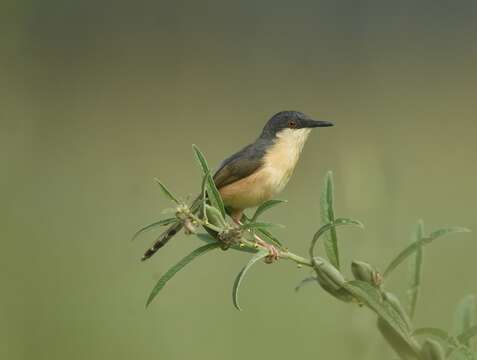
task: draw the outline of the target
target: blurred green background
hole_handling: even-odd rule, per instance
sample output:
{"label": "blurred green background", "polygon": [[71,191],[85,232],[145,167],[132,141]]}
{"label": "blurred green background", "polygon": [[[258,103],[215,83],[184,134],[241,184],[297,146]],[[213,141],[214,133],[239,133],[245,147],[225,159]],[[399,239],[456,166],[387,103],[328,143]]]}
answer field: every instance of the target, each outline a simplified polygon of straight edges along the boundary
{"label": "blurred green background", "polygon": [[[199,187],[199,172],[190,147],[196,142],[214,165],[255,138],[266,120],[279,110],[294,109],[337,123],[337,127],[313,132],[293,178],[282,196],[290,203],[266,214],[266,219],[288,225],[277,232],[291,249],[304,255],[311,236],[319,224],[319,187],[327,169],[335,171],[338,215],[361,219],[367,230],[340,229],[344,260],[360,259],[382,268],[408,241],[416,220],[423,217],[429,230],[438,226],[461,225],[476,229],[476,165],[477,3],[473,1],[236,1],[162,1],[126,2],[45,0],[41,1],[3,1],[1,15],[0,99],[1,221],[0,359],[221,359],[288,358],[383,359],[393,356],[374,328],[375,317],[365,309],[339,303],[316,287],[309,287],[297,294],[292,289],[309,272],[286,262],[253,268],[241,292],[243,312],[236,312],[231,303],[232,280],[248,257],[231,251],[208,254],[180,273],[146,311],[143,305],[154,283],[165,270],[201,242],[180,235],[149,262],[139,263],[143,251],[153,241],[151,236],[129,243],[130,236],[140,227],[164,216],[160,211],[170,206],[151,179],[157,176],[179,194],[195,195]],[[423,292],[416,321],[418,325],[450,327],[453,306],[463,295],[477,291],[474,262],[477,244],[472,233],[441,240],[427,248]],[[406,278],[405,265],[386,285],[404,295]]]}

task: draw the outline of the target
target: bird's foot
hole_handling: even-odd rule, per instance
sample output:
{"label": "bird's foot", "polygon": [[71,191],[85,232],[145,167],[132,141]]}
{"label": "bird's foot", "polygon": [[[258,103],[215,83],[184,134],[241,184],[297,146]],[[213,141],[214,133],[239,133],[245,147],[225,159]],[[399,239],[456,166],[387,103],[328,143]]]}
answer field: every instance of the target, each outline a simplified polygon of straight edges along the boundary
{"label": "bird's foot", "polygon": [[264,260],[265,263],[270,264],[278,260],[279,260],[280,252],[278,248],[273,245],[266,242],[257,236],[255,238],[257,244],[262,247],[268,250],[270,254],[266,256]]}
{"label": "bird's foot", "polygon": [[[268,243],[259,237],[258,235],[254,234],[254,238],[257,245],[262,247],[268,250],[269,251],[269,255],[265,257],[264,262],[268,264],[270,264],[278,260],[279,259],[280,251],[278,248],[273,245]],[[240,228],[243,224],[241,221],[242,213],[240,213],[236,216],[232,216],[232,218],[235,224]]]}

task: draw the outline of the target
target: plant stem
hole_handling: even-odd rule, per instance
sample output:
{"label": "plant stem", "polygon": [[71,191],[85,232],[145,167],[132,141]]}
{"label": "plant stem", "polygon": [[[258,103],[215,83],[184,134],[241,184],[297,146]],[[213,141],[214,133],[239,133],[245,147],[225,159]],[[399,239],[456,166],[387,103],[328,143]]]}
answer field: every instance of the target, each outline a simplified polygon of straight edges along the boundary
{"label": "plant stem", "polygon": [[284,251],[286,252],[280,252],[279,257],[283,259],[287,259],[293,261],[298,264],[310,267],[313,267],[312,261],[310,261],[310,260],[300,256],[288,251]]}

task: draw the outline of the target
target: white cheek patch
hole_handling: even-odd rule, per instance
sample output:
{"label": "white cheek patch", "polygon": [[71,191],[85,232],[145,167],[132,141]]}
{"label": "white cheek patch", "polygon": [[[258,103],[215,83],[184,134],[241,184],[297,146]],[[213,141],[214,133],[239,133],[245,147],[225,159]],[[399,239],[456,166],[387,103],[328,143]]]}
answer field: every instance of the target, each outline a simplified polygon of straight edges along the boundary
{"label": "white cheek patch", "polygon": [[282,141],[287,143],[290,147],[295,148],[301,151],[311,131],[311,128],[304,128],[300,129],[285,129],[281,131],[277,134],[278,141]]}
{"label": "white cheek patch", "polygon": [[305,129],[285,129],[278,133],[275,143],[268,152],[266,158],[266,169],[269,174],[269,185],[272,189],[274,193],[278,193],[284,188],[291,176],[307,138],[311,130],[311,129],[303,128]]}

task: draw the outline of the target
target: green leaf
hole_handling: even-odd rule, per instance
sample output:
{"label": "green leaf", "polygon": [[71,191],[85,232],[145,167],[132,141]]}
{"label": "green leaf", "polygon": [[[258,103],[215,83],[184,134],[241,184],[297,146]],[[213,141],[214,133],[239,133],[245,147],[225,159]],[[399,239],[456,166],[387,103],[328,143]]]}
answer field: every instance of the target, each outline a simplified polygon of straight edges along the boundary
{"label": "green leaf", "polygon": [[235,308],[241,311],[238,300],[238,294],[241,283],[245,275],[250,268],[258,261],[262,259],[263,259],[269,255],[269,253],[270,252],[261,250],[251,258],[249,262],[244,266],[237,276],[234,283],[232,292],[233,302]]}
{"label": "green leaf", "polygon": [[385,301],[391,305],[391,306],[400,317],[402,321],[406,326],[406,331],[409,332],[412,330],[412,324],[407,312],[404,309],[398,297],[394,294],[390,292],[384,291],[383,293],[383,297]]}
{"label": "green leaf", "polygon": [[[313,237],[310,247],[309,252],[311,258],[315,257],[314,253],[314,249],[316,245],[317,242],[321,236],[325,234],[329,231],[339,226],[350,225],[352,225],[357,226],[364,229],[364,225],[359,221],[347,218],[339,218],[334,221],[334,223],[329,223],[324,225],[317,231]],[[337,266],[333,264],[335,267]]]}
{"label": "green leaf", "polygon": [[428,242],[430,242],[438,238],[449,234],[458,233],[467,233],[472,231],[468,228],[457,226],[453,227],[451,227],[440,229],[439,229],[431,233],[427,238]]}
{"label": "green leaf", "polygon": [[386,277],[399,265],[408,257],[416,251],[421,248],[425,245],[440,237],[448,234],[466,232],[471,231],[462,227],[452,227],[450,228],[442,229],[435,231],[428,236],[423,238],[422,239],[411,244],[398,254],[396,258],[392,260],[384,272],[383,276]]}
{"label": "green leaf", "polygon": [[426,339],[422,345],[422,349],[421,354],[423,359],[426,360],[443,360],[445,359],[444,350],[441,344],[438,342],[432,339]]}
{"label": "green leaf", "polygon": [[265,202],[258,207],[255,212],[250,221],[255,222],[260,215],[269,209],[279,204],[288,202],[286,200],[272,199]]}
{"label": "green leaf", "polygon": [[[399,355],[399,359],[404,360],[417,360],[416,355],[419,347],[418,345],[414,347],[412,346],[385,320],[381,317],[378,317],[377,326],[379,331],[383,337],[395,352]],[[436,358],[431,360],[437,360]]]}
{"label": "green leaf", "polygon": [[[207,233],[197,233],[199,234],[195,234],[199,239],[207,243],[218,243],[218,242],[214,237]],[[239,251],[247,253],[251,253],[253,254],[259,252],[257,251],[260,251],[255,248],[246,247],[242,247],[238,245],[233,245],[229,248]]]}
{"label": "green leaf", "polygon": [[[454,320],[453,334],[458,335],[465,333],[475,325],[475,313],[476,299],[475,295],[467,295],[460,301],[456,308]],[[461,343],[467,346],[470,345],[468,340]]]}
{"label": "green leaf", "polygon": [[416,329],[412,333],[412,335],[417,336],[432,336],[437,338],[444,342],[448,342],[452,338],[451,337],[448,333],[448,332],[442,329],[431,327],[424,327]]}
{"label": "green leaf", "polygon": [[207,213],[206,215],[207,196],[207,191],[206,193],[208,177],[210,173],[208,173],[204,175],[203,176],[201,187],[201,201],[202,211],[203,217],[206,222],[208,222]]}
{"label": "green leaf", "polygon": [[[258,235],[260,235],[263,240],[270,242],[275,245],[279,247],[279,248],[283,248],[283,246],[281,242],[273,235],[267,230],[266,230],[262,228],[261,229],[257,229],[255,230]],[[265,236],[265,240],[264,238]]]}
{"label": "green leaf", "polygon": [[[420,286],[422,277],[423,255],[423,250],[420,246],[416,251],[415,255],[410,267],[411,279],[410,286],[408,290],[409,304],[409,308],[408,312],[411,319],[413,319],[415,312],[420,290]],[[416,243],[423,239],[424,235],[424,227],[423,222],[424,221],[420,220],[417,225],[412,241],[412,243]]]}
{"label": "green leaf", "polygon": [[280,224],[261,222],[250,222],[243,225],[242,224],[242,229],[246,230],[255,229],[260,229],[274,227],[284,227],[284,226]]}
{"label": "green leaf", "polygon": [[450,360],[474,360],[476,359],[476,355],[472,353],[470,349],[466,347],[460,347],[452,352],[450,356],[447,358]]}
{"label": "green leaf", "polygon": [[161,277],[152,290],[149,296],[147,301],[146,306],[147,307],[172,277],[189,263],[197,257],[206,253],[219,247],[221,245],[216,242],[214,243],[207,244],[196,249],[182,259],[172,267],[163,275]]}
{"label": "green leaf", "polygon": [[452,359],[468,359],[465,357],[461,357],[469,354],[469,347],[462,344],[468,343],[471,338],[477,335],[477,326],[473,326],[464,333],[456,337],[451,336],[447,331],[438,328],[428,327],[420,328],[413,331],[412,335],[418,336],[420,335],[429,336],[433,336],[437,338],[447,345],[447,349],[446,354],[448,356],[453,353]]}
{"label": "green leaf", "polygon": [[196,233],[195,236],[199,238],[201,240],[208,243],[217,243],[218,241],[213,237],[210,234],[206,233]]}
{"label": "green leaf", "polygon": [[219,210],[224,218],[226,215],[224,203],[216,186],[210,171],[206,160],[204,156],[200,150],[196,145],[193,145],[193,149],[195,153],[196,157],[204,175],[207,181],[207,191],[211,204]]}
{"label": "green leaf", "polygon": [[407,326],[402,320],[400,316],[389,303],[382,301],[382,297],[378,289],[369,284],[362,281],[355,280],[344,283],[344,286],[357,300],[365,304],[371,309],[391,327],[401,339],[404,342],[417,353],[418,349],[418,345],[412,340],[407,331]]}
{"label": "green leaf", "polygon": [[474,326],[470,327],[465,331],[459,335],[458,334],[457,339],[460,343],[465,344],[469,344],[470,340],[474,337],[477,336],[477,325],[472,325]]}
{"label": "green leaf", "polygon": [[[334,201],[334,193],[333,175],[331,171],[328,171],[326,175],[322,190],[320,203],[321,205],[321,216],[323,224],[333,223],[335,220],[333,205]],[[329,233],[330,234],[326,233],[324,242],[325,246],[325,250],[328,257],[331,263],[338,269],[340,269],[339,256],[338,243],[336,229],[332,226]]]}
{"label": "green leaf", "polygon": [[137,231],[133,236],[131,240],[132,241],[136,239],[136,238],[144,233],[154,229],[158,227],[169,225],[178,222],[178,220],[175,216],[174,218],[169,218],[158,221],[144,227]]}
{"label": "green leaf", "polygon": [[[261,236],[263,240],[271,243],[278,246],[279,248],[283,247],[282,243],[273,235],[267,230],[263,229],[255,229],[254,231],[259,235]],[[243,215],[243,219],[245,219],[245,223],[249,222],[252,220],[249,218],[244,214]]]}
{"label": "green leaf", "polygon": [[172,201],[179,205],[180,203],[180,202],[172,193],[159,179],[155,178],[155,182],[159,185],[164,194]]}
{"label": "green leaf", "polygon": [[295,291],[298,292],[303,287],[312,283],[319,284],[318,279],[316,276],[311,276],[304,279],[295,287]]}

